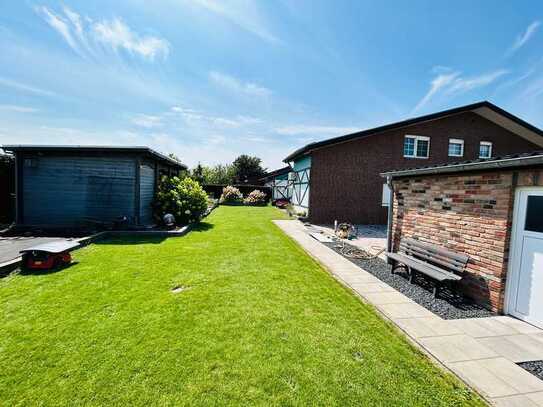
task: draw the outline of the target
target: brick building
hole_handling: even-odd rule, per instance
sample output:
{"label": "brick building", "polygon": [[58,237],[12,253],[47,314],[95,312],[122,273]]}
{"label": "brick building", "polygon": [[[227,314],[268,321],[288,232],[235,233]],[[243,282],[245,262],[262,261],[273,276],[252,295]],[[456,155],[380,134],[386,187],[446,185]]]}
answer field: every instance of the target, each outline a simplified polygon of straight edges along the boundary
{"label": "brick building", "polygon": [[297,150],[284,159],[293,167],[290,177],[293,189],[292,201],[297,210],[307,212],[312,223],[331,224],[334,220],[363,224],[387,224],[387,191],[379,174],[394,169],[409,168],[533,151],[543,149],[543,131],[488,102],[480,102],[347,135],[309,144]]}
{"label": "brick building", "polygon": [[383,173],[392,187],[393,202],[389,227],[389,248],[396,251],[401,238],[409,237],[444,247],[454,251],[468,254],[470,258],[467,267],[465,276],[461,282],[465,294],[495,311],[508,313],[543,328],[543,151],[490,159]]}

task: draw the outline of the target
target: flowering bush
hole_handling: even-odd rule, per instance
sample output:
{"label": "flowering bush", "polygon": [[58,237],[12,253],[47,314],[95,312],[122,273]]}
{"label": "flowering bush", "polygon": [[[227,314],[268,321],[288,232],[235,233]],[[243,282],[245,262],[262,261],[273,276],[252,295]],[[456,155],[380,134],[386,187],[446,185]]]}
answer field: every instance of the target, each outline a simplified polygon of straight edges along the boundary
{"label": "flowering bush", "polygon": [[255,189],[244,199],[244,203],[247,205],[265,205],[266,203],[266,195],[264,192]]}
{"label": "flowering bush", "polygon": [[176,177],[171,177],[163,176],[160,181],[153,205],[155,216],[160,223],[164,214],[170,213],[175,216],[177,224],[186,224],[199,221],[207,209],[207,195],[198,182],[188,177],[183,179]]}
{"label": "flowering bush", "polygon": [[241,203],[243,200],[243,196],[239,190],[239,189],[232,186],[227,186],[223,188],[223,192],[220,198],[220,203],[223,204],[230,204]]}

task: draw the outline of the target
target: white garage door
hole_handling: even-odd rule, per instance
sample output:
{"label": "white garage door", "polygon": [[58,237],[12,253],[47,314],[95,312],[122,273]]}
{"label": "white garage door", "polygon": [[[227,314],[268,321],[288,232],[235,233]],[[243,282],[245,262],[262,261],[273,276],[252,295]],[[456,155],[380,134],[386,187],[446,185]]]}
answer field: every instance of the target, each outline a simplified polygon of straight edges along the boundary
{"label": "white garage door", "polygon": [[508,286],[508,304],[507,311],[512,315],[543,328],[543,188],[526,188],[518,190],[516,194],[513,226],[511,267],[509,271]]}

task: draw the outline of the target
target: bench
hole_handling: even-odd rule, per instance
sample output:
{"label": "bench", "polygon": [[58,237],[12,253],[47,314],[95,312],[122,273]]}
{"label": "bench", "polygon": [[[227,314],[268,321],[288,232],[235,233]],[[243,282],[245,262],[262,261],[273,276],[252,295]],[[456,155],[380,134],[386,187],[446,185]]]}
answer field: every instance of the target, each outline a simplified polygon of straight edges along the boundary
{"label": "bench", "polygon": [[466,266],[469,259],[467,255],[454,252],[446,249],[442,247],[427,243],[411,238],[405,238],[400,241],[399,252],[387,252],[387,257],[392,260],[392,265],[391,274],[396,269],[402,267],[407,269],[409,276],[409,281],[412,282],[416,273],[420,273],[425,275],[435,281],[433,292],[434,298],[438,296],[438,292],[441,285],[446,284],[452,285],[461,280]]}

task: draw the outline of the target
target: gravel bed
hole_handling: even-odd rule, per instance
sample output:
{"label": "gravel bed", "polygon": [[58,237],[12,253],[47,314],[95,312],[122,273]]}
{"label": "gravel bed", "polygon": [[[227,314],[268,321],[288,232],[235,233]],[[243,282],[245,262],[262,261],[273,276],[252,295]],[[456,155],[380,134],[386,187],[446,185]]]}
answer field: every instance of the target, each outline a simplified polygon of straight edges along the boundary
{"label": "gravel bed", "polygon": [[[396,269],[394,274],[390,274],[391,266],[381,259],[377,258],[367,260],[355,259],[344,256],[353,263],[372,274],[380,280],[389,285],[423,307],[437,315],[445,319],[481,318],[496,315],[490,311],[456,294],[444,286],[440,290],[438,298],[434,298],[432,292],[432,283],[419,274],[415,278],[413,284],[409,283],[407,276],[403,269]],[[323,243],[343,256],[337,242],[333,243]],[[347,247],[355,248],[354,246],[346,244]]]}
{"label": "gravel bed", "polygon": [[539,360],[537,361],[533,361],[517,363],[518,365],[535,376],[542,380],[543,380],[543,360]]}

